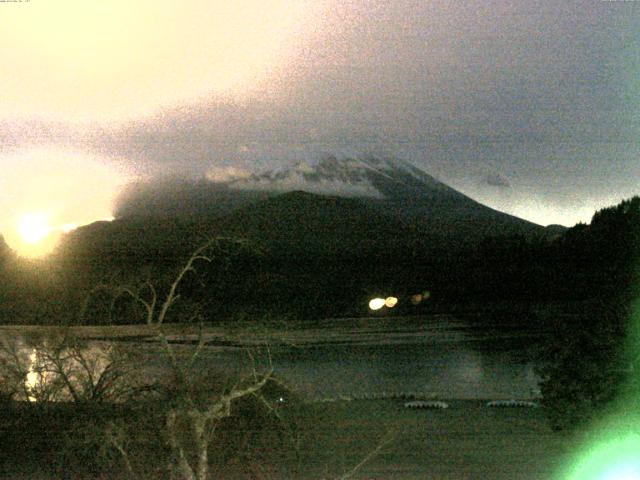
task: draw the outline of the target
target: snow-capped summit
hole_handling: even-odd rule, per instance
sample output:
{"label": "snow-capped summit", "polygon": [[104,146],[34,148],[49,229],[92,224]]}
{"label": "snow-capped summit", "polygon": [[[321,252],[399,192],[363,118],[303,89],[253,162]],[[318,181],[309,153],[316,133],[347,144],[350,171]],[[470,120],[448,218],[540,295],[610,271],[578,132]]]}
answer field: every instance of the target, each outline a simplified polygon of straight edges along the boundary
{"label": "snow-capped summit", "polygon": [[[409,163],[401,160],[368,157],[360,158],[345,158],[327,157],[316,163],[301,162],[260,173],[250,173],[240,170],[238,175],[222,175],[220,179],[181,184],[141,186],[130,190],[120,201],[117,213],[118,218],[141,216],[169,216],[207,221],[216,217],[218,226],[223,221],[241,233],[246,225],[261,225],[254,230],[266,232],[276,227],[267,226],[276,220],[306,229],[332,230],[344,219],[350,219],[349,224],[371,226],[360,230],[370,232],[377,231],[380,222],[387,226],[396,224],[395,235],[405,235],[408,228],[413,235],[446,243],[456,239],[462,242],[498,235],[538,235],[542,231],[542,227],[498,211],[481,204],[441,182]],[[351,230],[355,239],[353,227],[344,226],[345,233]],[[281,231],[285,232],[289,228],[281,224]]]}
{"label": "snow-capped summit", "polygon": [[429,194],[463,195],[435,179],[416,167],[405,161],[392,159],[381,159],[372,157],[339,159],[331,155],[314,164],[301,161],[290,166],[282,167],[257,174],[232,179],[227,183],[229,187],[244,190],[261,190],[279,192],[302,190],[311,193],[349,197],[395,198]]}
{"label": "snow-capped summit", "polygon": [[301,190],[311,193],[352,197],[382,197],[381,193],[375,188],[363,167],[356,165],[354,160],[340,161],[333,157],[329,157],[314,165],[303,161],[298,162],[290,166],[281,167],[257,174],[253,174],[243,178],[233,179],[227,183],[230,187],[245,190],[264,190],[278,192]]}

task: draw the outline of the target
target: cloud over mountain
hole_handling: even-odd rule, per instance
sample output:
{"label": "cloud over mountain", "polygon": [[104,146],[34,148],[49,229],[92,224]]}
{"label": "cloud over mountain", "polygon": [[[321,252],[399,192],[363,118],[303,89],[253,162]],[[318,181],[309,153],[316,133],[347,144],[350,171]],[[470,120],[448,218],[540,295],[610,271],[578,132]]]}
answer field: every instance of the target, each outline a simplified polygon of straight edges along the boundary
{"label": "cloud over mountain", "polygon": [[490,186],[501,188],[510,188],[511,186],[509,180],[504,176],[500,174],[496,173],[492,173],[486,175],[483,180],[483,184],[484,183]]}

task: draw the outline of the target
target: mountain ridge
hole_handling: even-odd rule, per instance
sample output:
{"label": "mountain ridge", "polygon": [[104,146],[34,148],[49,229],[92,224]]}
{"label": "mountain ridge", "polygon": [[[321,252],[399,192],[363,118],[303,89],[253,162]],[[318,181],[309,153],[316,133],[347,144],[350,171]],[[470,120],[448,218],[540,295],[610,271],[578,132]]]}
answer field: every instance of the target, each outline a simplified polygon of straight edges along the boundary
{"label": "mountain ridge", "polygon": [[[99,251],[103,255],[146,255],[150,252],[163,256],[190,248],[189,237],[235,236],[249,239],[252,243],[277,256],[288,255],[346,258],[392,254],[401,257],[433,249],[453,250],[480,242],[487,238],[520,236],[533,239],[550,238],[559,232],[495,210],[481,204],[443,183],[407,162],[375,159],[339,159],[328,157],[314,166],[302,163],[240,178],[231,178],[224,182],[198,181],[147,185],[147,189],[132,190],[121,200],[119,212],[112,224],[89,225],[64,238],[60,250],[72,251],[71,243],[85,251]],[[334,187],[345,184],[349,194]]]}
{"label": "mountain ridge", "polygon": [[[132,216],[163,216],[220,217],[227,216],[234,211],[287,192],[302,191],[318,195],[360,198],[371,203],[387,202],[387,207],[405,220],[434,224],[434,228],[444,228],[453,223],[469,223],[488,234],[493,232],[499,235],[518,233],[527,235],[545,231],[542,226],[493,209],[478,202],[438,180],[406,161],[393,159],[327,157],[314,164],[303,162],[258,173],[233,176],[224,181],[212,181],[204,179],[192,182],[182,180],[171,183],[140,184],[131,188],[119,199],[116,217],[121,218]],[[486,222],[499,224],[488,230],[482,226]]]}
{"label": "mountain ridge", "polygon": [[[466,196],[409,163],[399,159],[380,159],[373,157],[339,159],[333,155],[322,159],[316,164],[299,161],[290,166],[277,168],[260,173],[230,179],[226,184],[231,188],[255,190],[265,189],[275,191],[303,190],[312,193],[346,196],[360,196],[392,199],[401,190],[419,186],[423,192],[434,191],[443,194],[467,198]],[[298,184],[298,189],[292,186]]]}

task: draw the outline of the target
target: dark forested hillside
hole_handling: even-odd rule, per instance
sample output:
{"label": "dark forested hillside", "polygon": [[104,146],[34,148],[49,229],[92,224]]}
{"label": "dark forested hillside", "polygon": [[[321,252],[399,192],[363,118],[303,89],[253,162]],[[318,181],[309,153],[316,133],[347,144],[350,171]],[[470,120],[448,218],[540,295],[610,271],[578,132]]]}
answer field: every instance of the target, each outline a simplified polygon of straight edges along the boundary
{"label": "dark forested hillside", "polygon": [[[241,247],[217,252],[218,258],[212,264],[200,266],[192,282],[185,284],[184,298],[206,305],[208,320],[249,313],[290,314],[301,318],[369,314],[366,300],[375,295],[397,295],[402,300],[393,312],[410,313],[497,304],[521,304],[612,302],[623,304],[630,296],[637,264],[639,197],[634,198],[596,213],[590,225],[580,224],[554,236],[498,235],[471,242],[443,242],[423,231],[418,223],[407,221],[372,201],[293,192],[270,197],[217,217],[131,217],[85,226],[67,235],[55,253],[45,261],[47,276],[56,276],[56,303],[77,304],[94,285],[104,281],[126,283],[145,277],[166,285],[175,271],[197,246],[208,238],[219,236],[245,240]],[[4,270],[3,323],[14,321],[18,302],[23,301],[33,279],[37,279],[40,291],[49,284],[27,267]],[[413,293],[430,291],[430,300],[416,306],[407,300]],[[7,285],[22,285],[21,294],[8,292]],[[50,298],[41,294],[29,298]]]}

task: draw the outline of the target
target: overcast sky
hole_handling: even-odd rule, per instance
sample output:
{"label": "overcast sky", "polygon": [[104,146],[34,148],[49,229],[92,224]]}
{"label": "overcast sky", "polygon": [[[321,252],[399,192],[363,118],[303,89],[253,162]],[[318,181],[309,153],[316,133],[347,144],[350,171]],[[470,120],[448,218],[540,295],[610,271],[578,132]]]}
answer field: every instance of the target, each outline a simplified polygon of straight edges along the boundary
{"label": "overcast sky", "polygon": [[[49,207],[55,224],[82,223],[110,215],[110,199],[124,182],[163,173],[197,176],[211,172],[259,170],[300,159],[315,160],[326,154],[399,156],[483,203],[542,224],[587,222],[595,210],[640,192],[640,1],[466,1],[462,2],[334,0],[132,1],[31,0],[27,3],[0,3],[2,94],[0,98],[0,156],[5,174],[0,179],[0,203],[5,219]],[[92,177],[90,188],[78,179]],[[46,175],[37,173],[44,164],[49,169]],[[46,194],[37,186],[49,183]],[[10,228],[6,219],[0,231]]]}

